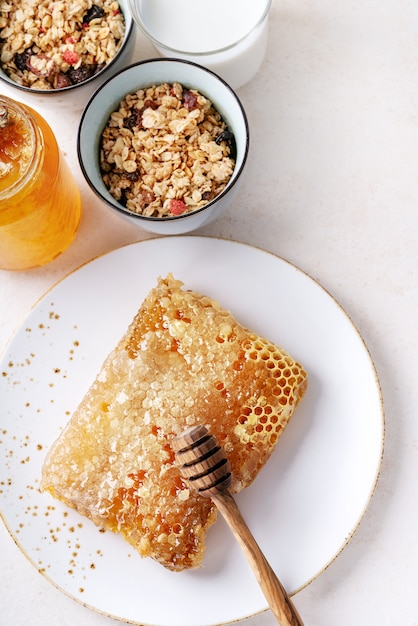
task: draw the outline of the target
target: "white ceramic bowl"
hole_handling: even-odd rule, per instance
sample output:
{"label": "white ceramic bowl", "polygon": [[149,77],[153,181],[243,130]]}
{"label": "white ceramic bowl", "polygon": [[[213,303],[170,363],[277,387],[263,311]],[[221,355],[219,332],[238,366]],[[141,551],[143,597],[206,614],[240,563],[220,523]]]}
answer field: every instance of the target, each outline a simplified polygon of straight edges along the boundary
{"label": "white ceramic bowl", "polygon": [[89,78],[82,82],[58,89],[44,90],[36,89],[31,87],[20,85],[9,77],[0,66],[0,79],[12,86],[26,92],[41,94],[56,94],[80,88],[94,81],[99,78],[115,72],[125,65],[130,62],[135,43],[135,25],[130,11],[128,5],[128,0],[118,0],[120,8],[124,16],[125,24],[125,31],[123,41],[117,53],[113,58],[105,67]]}
{"label": "white ceramic bowl", "polygon": [[[240,101],[230,86],[210,70],[191,62],[175,59],[159,58],[148,60],[131,65],[113,76],[97,89],[85,107],[78,130],[77,147],[80,165],[87,182],[100,199],[109,207],[138,227],[151,232],[167,235],[176,235],[192,231],[215,219],[233,199],[241,181],[249,150],[249,133],[247,117]],[[116,201],[105,186],[100,170],[99,157],[101,135],[111,113],[118,108],[119,103],[126,95],[142,88],[165,82],[169,83],[178,82],[188,89],[196,89],[210,100],[226,122],[229,131],[233,133],[236,145],[236,165],[232,176],[224,190],[216,197],[201,208],[193,212],[167,217],[148,217],[132,212]]]}

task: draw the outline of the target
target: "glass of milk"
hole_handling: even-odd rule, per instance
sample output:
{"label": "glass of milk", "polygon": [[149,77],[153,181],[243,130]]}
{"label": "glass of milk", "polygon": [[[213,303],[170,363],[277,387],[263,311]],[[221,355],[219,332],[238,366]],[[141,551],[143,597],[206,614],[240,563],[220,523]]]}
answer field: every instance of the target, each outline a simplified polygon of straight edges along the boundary
{"label": "glass of milk", "polygon": [[139,28],[151,41],[158,52],[163,56],[184,59],[198,63],[217,73],[233,88],[237,89],[252,79],[260,68],[266,52],[268,33],[268,16],[272,0],[129,0],[132,15]]}

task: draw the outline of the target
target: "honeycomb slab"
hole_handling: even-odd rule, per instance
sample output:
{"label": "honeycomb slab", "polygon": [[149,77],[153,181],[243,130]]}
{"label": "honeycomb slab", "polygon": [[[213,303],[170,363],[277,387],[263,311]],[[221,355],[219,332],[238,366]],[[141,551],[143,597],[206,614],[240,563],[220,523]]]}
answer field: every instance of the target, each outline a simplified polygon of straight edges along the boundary
{"label": "honeycomb slab", "polygon": [[204,554],[206,532],[216,519],[216,509],[211,501],[189,490],[176,465],[171,443],[173,438],[195,424],[203,424],[215,435],[230,460],[232,472],[232,490],[235,494],[249,485],[269,458],[280,436],[307,388],[307,376],[303,367],[281,348],[239,324],[230,313],[209,297],[184,289],[183,284],[168,274],[149,293],[127,331],[107,358],[95,380],[62,433],[49,451],[42,470],[42,488],[103,528],[120,533],[143,556],[150,556],[169,569],[177,571],[201,566]]}

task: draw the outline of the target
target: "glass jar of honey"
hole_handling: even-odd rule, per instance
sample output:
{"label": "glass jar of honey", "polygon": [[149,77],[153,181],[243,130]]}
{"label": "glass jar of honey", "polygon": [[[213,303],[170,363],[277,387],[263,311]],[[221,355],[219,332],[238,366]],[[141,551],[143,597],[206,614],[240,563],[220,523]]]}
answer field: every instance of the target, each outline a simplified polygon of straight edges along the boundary
{"label": "glass jar of honey", "polygon": [[0,95],[0,269],[23,270],[43,265],[51,261],[68,247],[74,238],[80,221],[81,213],[81,196],[77,185],[60,151],[53,133],[46,121],[35,111],[27,106]]}

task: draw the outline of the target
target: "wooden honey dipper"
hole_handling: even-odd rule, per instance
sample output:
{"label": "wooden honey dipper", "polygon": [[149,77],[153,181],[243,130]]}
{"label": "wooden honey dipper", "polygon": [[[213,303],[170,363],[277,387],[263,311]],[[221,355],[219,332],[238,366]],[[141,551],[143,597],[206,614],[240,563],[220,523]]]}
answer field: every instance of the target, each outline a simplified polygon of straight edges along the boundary
{"label": "wooden honey dipper", "polygon": [[243,518],[237,505],[229,490],[231,479],[230,463],[221,447],[214,436],[210,434],[205,426],[199,425],[186,431],[173,439],[172,445],[181,474],[191,487],[203,496],[211,498],[218,509],[228,524],[244,553],[267,600],[272,611],[281,626],[303,626],[303,623],[291,600],[266,559]]}

